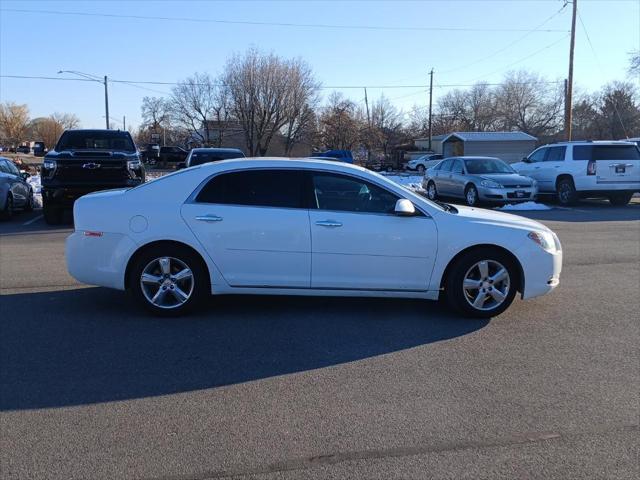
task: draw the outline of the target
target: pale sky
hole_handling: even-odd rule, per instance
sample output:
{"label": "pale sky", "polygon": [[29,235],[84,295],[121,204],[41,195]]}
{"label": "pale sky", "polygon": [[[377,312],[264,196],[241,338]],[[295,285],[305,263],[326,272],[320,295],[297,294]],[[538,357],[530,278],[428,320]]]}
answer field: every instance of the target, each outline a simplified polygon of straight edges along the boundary
{"label": "pale sky", "polygon": [[[219,74],[228,56],[252,46],[286,57],[303,57],[326,88],[322,92],[325,97],[337,86],[367,86],[370,100],[383,93],[406,112],[414,105],[427,105],[428,71],[434,67],[434,101],[454,85],[479,81],[500,82],[507,70],[526,69],[540,74],[551,80],[562,80],[567,76],[571,4],[563,8],[564,0],[370,1],[352,2],[324,1],[56,1],[0,0],[0,75],[14,75],[74,78],[67,74],[57,75],[58,70],[73,70],[119,80],[176,82],[197,71]],[[577,25],[575,68],[575,89],[590,92],[613,80],[640,81],[628,75],[629,52],[640,49],[640,0],[578,0],[579,19]],[[104,91],[100,83],[6,78],[0,78],[0,100],[28,104],[32,118],[57,112],[78,114],[83,127],[104,127]],[[109,83],[110,113],[116,127],[125,115],[128,124],[139,125],[141,98],[169,94],[171,85]],[[363,88],[340,90],[355,101],[363,101]]]}

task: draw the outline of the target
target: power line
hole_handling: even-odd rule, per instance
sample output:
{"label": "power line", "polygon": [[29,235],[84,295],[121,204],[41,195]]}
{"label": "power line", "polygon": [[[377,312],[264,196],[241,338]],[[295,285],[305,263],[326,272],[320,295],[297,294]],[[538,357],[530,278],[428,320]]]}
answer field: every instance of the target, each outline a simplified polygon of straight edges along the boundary
{"label": "power line", "polygon": [[466,69],[490,59],[509,49],[540,29],[543,26],[557,16],[566,8],[567,4],[564,4],[560,9],[537,26],[504,47],[487,56],[461,66],[441,72],[438,74],[443,75]]}
{"label": "power line", "polygon": [[[384,89],[429,88],[428,84],[423,85],[341,85],[321,86],[320,89],[361,89],[365,88],[378,89]],[[88,82],[93,80],[74,78],[66,78],[42,76],[10,75],[0,75],[0,78],[29,79],[63,81],[83,81]],[[110,79],[109,83],[122,83],[141,88],[140,85],[180,85],[180,82],[168,82],[148,81]],[[442,84],[434,85],[434,87],[439,88],[468,87],[473,86],[477,83],[461,83],[457,84]],[[560,81],[533,81],[529,82],[518,82],[522,84],[551,84],[560,83]],[[490,86],[499,86],[504,83],[489,83],[481,82],[485,85]],[[203,83],[189,84],[191,85],[202,86],[209,85]],[[168,92],[163,92],[146,88],[149,90],[164,94],[168,94]],[[215,86],[227,86],[224,84],[215,84]],[[419,92],[406,95],[408,96],[419,93]]]}
{"label": "power line", "polygon": [[[177,21],[201,23],[232,24],[258,26],[269,26],[303,28],[344,29],[396,31],[421,31],[484,32],[526,32],[528,29],[508,28],[484,28],[462,27],[425,27],[370,25],[352,25],[318,24],[283,22],[270,22],[214,19],[207,18],[150,16],[80,12],[45,10],[32,10],[24,9],[2,8],[0,11],[19,13],[76,16],[144,20]],[[548,29],[538,31],[543,33],[556,32],[562,32],[566,30]]]}

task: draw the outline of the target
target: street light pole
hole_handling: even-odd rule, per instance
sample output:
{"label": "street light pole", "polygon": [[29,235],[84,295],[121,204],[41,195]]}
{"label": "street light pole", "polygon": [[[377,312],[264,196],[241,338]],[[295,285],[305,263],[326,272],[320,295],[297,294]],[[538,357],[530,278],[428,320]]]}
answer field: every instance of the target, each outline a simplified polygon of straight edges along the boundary
{"label": "street light pole", "polygon": [[62,70],[57,72],[58,74],[67,73],[73,74],[84,78],[88,80],[93,81],[104,84],[105,100],[105,114],[106,128],[109,129],[109,114],[108,91],[108,77],[105,75],[102,80],[97,76],[77,71],[70,71]]}
{"label": "street light pole", "polygon": [[106,125],[106,129],[109,129],[109,113],[108,92],[108,79],[106,75],[104,77],[104,83],[105,101],[105,105]]}

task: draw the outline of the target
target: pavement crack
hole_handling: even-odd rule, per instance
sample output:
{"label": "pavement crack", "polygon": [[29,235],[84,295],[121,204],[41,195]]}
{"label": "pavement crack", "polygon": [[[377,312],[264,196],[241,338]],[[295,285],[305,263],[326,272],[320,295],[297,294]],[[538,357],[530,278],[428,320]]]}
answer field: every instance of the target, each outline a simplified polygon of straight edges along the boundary
{"label": "pavement crack", "polygon": [[638,432],[639,425],[625,425],[619,427],[576,432],[567,432],[563,433],[550,431],[535,432],[513,435],[494,439],[451,442],[443,442],[426,445],[329,453],[286,460],[262,466],[250,467],[244,467],[240,465],[224,470],[219,470],[190,474],[146,478],[140,480],[212,480],[310,469],[323,465],[330,465],[353,461],[393,458],[466,450],[495,448],[530,444],[557,440],[565,438],[606,434],[616,432]]}

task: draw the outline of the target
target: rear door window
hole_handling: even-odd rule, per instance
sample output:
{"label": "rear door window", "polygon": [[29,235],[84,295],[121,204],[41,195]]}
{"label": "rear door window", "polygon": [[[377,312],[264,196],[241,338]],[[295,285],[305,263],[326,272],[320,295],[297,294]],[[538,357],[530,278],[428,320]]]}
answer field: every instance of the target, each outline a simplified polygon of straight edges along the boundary
{"label": "rear door window", "polygon": [[295,170],[250,170],[246,171],[223,173],[216,176],[208,182],[196,197],[196,202],[201,203],[254,206],[280,208],[304,208],[303,191],[304,179],[303,172]]}

